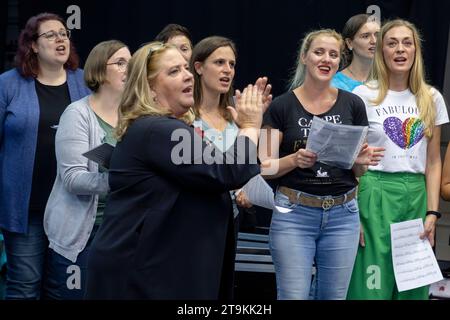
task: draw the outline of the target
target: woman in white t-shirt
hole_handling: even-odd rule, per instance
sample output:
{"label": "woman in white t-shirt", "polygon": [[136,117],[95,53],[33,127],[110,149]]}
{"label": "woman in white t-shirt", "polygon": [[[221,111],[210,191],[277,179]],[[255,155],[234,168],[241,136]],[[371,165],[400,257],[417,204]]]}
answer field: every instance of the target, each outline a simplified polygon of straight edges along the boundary
{"label": "woman in white t-shirt", "polygon": [[414,25],[406,21],[398,19],[385,23],[381,29],[372,74],[372,80],[367,85],[358,87],[353,92],[361,97],[365,103],[370,127],[368,137],[368,144],[386,147],[385,155],[378,165],[369,167],[369,171],[361,178],[358,196],[362,228],[358,253],[347,298],[352,299],[428,299],[428,287],[424,286],[411,290],[399,292],[395,280],[392,262],[390,224],[419,218],[424,220],[424,231],[419,237],[426,238],[434,245],[435,224],[438,217],[439,194],[441,171],[440,144],[441,125],[449,121],[444,100],[441,94],[425,82],[420,37]]}

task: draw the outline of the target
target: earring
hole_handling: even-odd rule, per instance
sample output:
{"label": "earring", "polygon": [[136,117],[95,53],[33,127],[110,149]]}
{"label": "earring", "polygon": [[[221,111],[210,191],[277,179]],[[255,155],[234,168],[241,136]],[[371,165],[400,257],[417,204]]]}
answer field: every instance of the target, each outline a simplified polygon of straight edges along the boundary
{"label": "earring", "polygon": [[158,101],[158,100],[156,96],[155,97],[154,95],[153,100],[157,105]]}

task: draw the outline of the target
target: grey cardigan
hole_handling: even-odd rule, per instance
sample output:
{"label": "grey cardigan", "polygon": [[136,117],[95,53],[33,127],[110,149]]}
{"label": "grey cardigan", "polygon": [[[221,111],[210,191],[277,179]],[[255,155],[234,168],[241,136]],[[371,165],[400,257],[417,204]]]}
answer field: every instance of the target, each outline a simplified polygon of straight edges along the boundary
{"label": "grey cardigan", "polygon": [[89,95],[69,105],[61,116],[55,139],[55,145],[57,164],[57,176],[47,203],[44,216],[44,228],[49,240],[49,247],[57,253],[70,260],[75,262],[79,253],[85,248],[93,228],[96,216],[98,200],[98,194],[106,194],[109,190],[107,173],[99,173],[97,164],[81,155],[85,152],[101,144],[105,134],[99,125],[95,114],[89,106]]}

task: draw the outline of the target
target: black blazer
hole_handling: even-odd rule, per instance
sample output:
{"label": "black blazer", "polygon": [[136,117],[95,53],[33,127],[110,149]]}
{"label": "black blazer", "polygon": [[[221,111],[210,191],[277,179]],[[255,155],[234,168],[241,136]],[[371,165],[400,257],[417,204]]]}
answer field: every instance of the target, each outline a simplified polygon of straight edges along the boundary
{"label": "black blazer", "polygon": [[[193,147],[193,143],[198,143],[202,151],[209,148],[194,131],[193,128],[174,118],[145,116],[132,123],[122,141],[117,144],[111,159],[109,181],[111,189],[102,224],[94,239],[88,261],[87,288],[87,299],[218,299],[220,287],[228,287],[220,281],[223,273],[232,272],[233,239],[232,220],[233,214],[229,191],[240,187],[261,171],[256,161],[256,147],[247,137],[238,137],[233,148],[227,152],[228,157],[244,164],[213,164],[197,163],[195,152],[182,154],[194,164],[174,164],[171,158],[173,152],[179,154],[180,141],[171,141],[173,131],[181,129],[185,138],[184,145]],[[245,154],[237,152],[236,146],[243,142],[248,150]],[[233,279],[227,276],[223,279]]]}

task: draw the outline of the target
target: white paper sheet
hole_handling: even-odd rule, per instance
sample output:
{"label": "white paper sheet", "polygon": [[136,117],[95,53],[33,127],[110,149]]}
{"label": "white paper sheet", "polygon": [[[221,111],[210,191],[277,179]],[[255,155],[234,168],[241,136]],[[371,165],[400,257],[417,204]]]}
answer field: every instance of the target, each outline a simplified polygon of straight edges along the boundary
{"label": "white paper sheet", "polygon": [[368,126],[359,126],[336,124],[326,121],[318,117],[314,117],[311,126],[306,146],[306,149],[317,154],[317,161],[325,164],[345,169],[351,169],[356,159],[365,140],[368,130]]}
{"label": "white paper sheet", "polygon": [[274,209],[281,213],[287,213],[293,211],[286,208],[280,207],[275,205],[274,194],[272,189],[260,174],[254,177],[242,188],[251,203],[268,209],[274,210]]}
{"label": "white paper sheet", "polygon": [[391,224],[391,241],[393,265],[396,282],[399,292],[409,290],[431,284],[443,279],[443,277],[428,239],[421,240],[419,236],[424,230],[422,218],[399,223]]}

